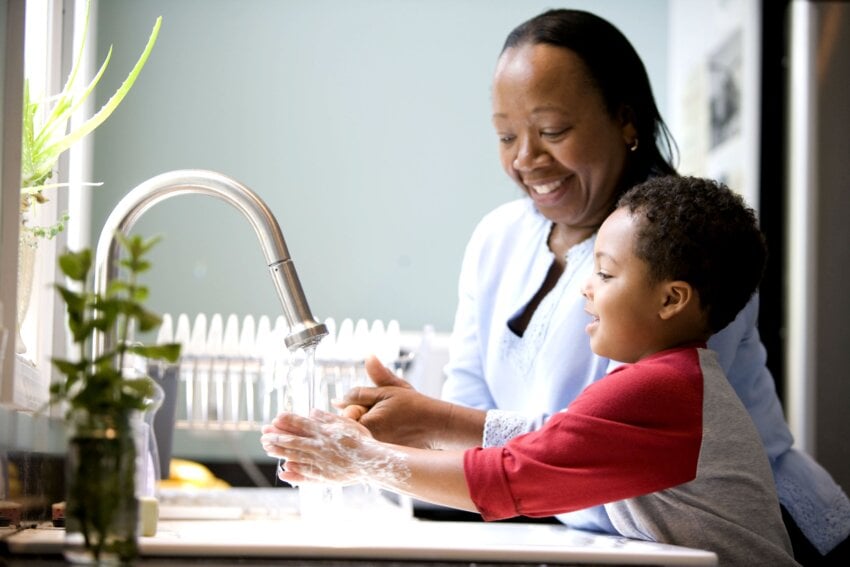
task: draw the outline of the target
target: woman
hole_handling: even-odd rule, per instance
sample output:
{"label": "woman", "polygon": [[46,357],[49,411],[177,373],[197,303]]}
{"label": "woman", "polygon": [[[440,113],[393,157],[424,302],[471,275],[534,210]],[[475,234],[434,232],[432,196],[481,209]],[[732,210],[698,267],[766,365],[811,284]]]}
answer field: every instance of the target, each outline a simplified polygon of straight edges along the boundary
{"label": "woman", "polygon": [[[618,364],[593,354],[583,330],[588,320],[579,288],[592,270],[594,235],[620,195],[632,185],[656,175],[673,173],[670,138],[656,107],[644,66],[628,40],[608,22],[584,11],[552,10],[523,23],[509,34],[499,59],[493,82],[493,121],[498,135],[501,165],[528,197],[501,206],[482,219],[467,247],[460,276],[459,299],[443,396],[448,401],[483,410],[445,420],[435,401],[417,394],[401,381],[385,376],[374,379],[383,388],[354,390],[346,397],[347,415],[357,417],[381,440],[417,446],[462,447],[501,445],[518,434],[540,428],[547,417],[567,405],[586,387]],[[798,561],[826,555],[850,534],[850,501],[828,474],[808,456],[791,448],[792,441],[755,326],[758,306],[754,298],[730,325],[709,340],[732,384],[756,424],[769,457]],[[568,525],[613,532],[603,508],[595,508],[558,517]],[[363,416],[360,406],[371,408]]]}

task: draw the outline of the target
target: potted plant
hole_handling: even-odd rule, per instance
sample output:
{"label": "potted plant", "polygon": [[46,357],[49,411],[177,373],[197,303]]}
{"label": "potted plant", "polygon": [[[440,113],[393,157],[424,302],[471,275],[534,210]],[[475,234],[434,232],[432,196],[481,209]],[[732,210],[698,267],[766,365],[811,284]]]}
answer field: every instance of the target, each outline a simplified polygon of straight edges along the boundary
{"label": "potted plant", "polygon": [[[125,563],[138,555],[139,504],[135,486],[138,455],[145,456],[138,434],[143,414],[154,402],[155,382],[131,362],[131,358],[177,361],[180,351],[179,343],[149,346],[131,341],[135,331],[150,332],[159,326],[161,318],[143,307],[149,289],[138,281],[138,276],[151,267],[145,255],[158,240],[127,237],[120,233],[115,236],[127,255],[119,264],[128,275],[123,279],[117,277],[102,294],[87,290],[92,261],[90,250],[63,253],[59,259],[59,268],[74,285],[55,285],[66,305],[68,328],[77,352],[76,360],[54,358],[53,363],[66,379],[51,386],[51,403],[65,403],[69,438],[66,466],[66,558],[77,563]],[[94,337],[97,332],[116,338],[104,353],[95,352]]]}
{"label": "potted plant", "polygon": [[[52,238],[63,230],[68,219],[67,213],[63,213],[56,222],[47,226],[36,225],[33,214],[37,205],[48,200],[45,191],[62,187],[68,184],[52,182],[60,156],[77,142],[92,132],[108,118],[128,94],[145,65],[156,42],[161,24],[161,16],[156,21],[144,50],[126,79],[101,109],[73,130],[68,131],[70,119],[92,93],[107,69],[112,53],[111,46],[97,73],[84,88],[79,89],[77,80],[88,29],[90,2],[87,2],[85,21],[80,48],[61,92],[57,95],[42,101],[33,99],[29,86],[29,81],[25,81],[24,91],[21,158],[21,220],[19,244],[18,298],[16,352],[27,352],[20,338],[20,326],[28,310],[31,292],[36,250],[39,238]],[[85,183],[93,187],[99,183]]]}

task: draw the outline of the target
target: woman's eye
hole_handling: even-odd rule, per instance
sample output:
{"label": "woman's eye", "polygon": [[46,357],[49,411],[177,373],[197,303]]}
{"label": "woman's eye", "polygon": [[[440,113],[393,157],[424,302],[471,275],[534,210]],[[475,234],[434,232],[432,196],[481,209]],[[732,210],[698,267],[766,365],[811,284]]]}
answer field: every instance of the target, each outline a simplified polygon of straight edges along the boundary
{"label": "woman's eye", "polygon": [[515,136],[511,135],[499,135],[499,142],[502,144],[510,144],[515,138]]}
{"label": "woman's eye", "polygon": [[560,129],[542,130],[540,133],[542,137],[550,139],[555,139],[560,137],[567,133],[570,128],[562,128]]}
{"label": "woman's eye", "polygon": [[601,271],[600,271],[596,274],[602,281],[606,281],[612,277],[612,276]]}

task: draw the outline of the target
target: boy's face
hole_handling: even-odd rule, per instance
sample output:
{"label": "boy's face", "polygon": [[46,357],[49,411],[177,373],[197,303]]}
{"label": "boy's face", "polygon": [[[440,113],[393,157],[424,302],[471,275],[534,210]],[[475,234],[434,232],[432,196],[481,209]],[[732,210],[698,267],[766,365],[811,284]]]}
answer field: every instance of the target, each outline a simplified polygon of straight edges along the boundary
{"label": "boy's face", "polygon": [[634,362],[663,348],[661,335],[659,311],[665,300],[661,283],[650,283],[648,264],[635,255],[634,250],[638,228],[637,219],[625,209],[618,209],[605,220],[599,230],[594,249],[594,272],[584,286],[583,293],[587,300],[585,309],[593,318],[585,329],[590,336],[591,348],[597,355],[622,362]]}

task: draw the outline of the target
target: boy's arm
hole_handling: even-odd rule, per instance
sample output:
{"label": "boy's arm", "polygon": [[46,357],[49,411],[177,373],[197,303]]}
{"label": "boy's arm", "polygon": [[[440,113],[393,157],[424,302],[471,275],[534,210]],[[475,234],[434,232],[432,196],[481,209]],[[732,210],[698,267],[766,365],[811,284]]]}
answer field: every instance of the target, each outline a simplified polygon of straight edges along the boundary
{"label": "boy's arm", "polygon": [[463,450],[443,451],[411,448],[380,442],[374,439],[365,427],[350,419],[314,409],[310,419],[287,412],[278,415],[270,425],[264,426],[261,442],[268,455],[286,460],[279,474],[280,479],[293,484],[314,482],[336,484],[368,483],[433,503],[469,511],[477,511],[470,497],[464,474]]}

